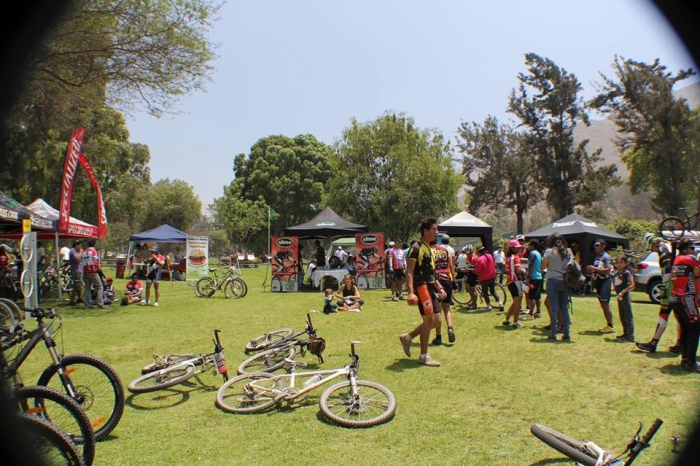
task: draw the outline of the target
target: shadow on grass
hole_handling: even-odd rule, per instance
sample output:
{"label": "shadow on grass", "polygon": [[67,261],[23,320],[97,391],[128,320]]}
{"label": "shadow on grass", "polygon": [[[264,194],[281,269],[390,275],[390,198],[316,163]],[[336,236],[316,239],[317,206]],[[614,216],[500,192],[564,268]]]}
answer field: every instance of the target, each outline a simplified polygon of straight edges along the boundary
{"label": "shadow on grass", "polygon": [[131,394],[125,399],[125,403],[131,408],[142,411],[146,411],[165,408],[170,408],[185,403],[190,399],[190,395],[189,391],[170,388],[147,393],[135,394]]}
{"label": "shadow on grass", "polygon": [[636,349],[631,351],[632,353],[643,354],[647,357],[653,359],[673,359],[681,357],[679,354],[668,351],[659,352],[651,353]]}
{"label": "shadow on grass", "polygon": [[680,376],[691,375],[697,378],[697,374],[693,374],[685,368],[681,367],[680,363],[676,364],[668,364],[659,368],[660,372],[667,375],[674,376]]}
{"label": "shadow on grass", "polygon": [[408,369],[412,370],[413,369],[423,368],[424,366],[418,363],[417,358],[414,359],[404,358],[402,359],[397,359],[391,364],[385,368],[393,372],[402,372]]}
{"label": "shadow on grass", "polygon": [[530,466],[541,466],[555,464],[571,464],[572,460],[568,458],[564,457],[565,458],[556,458],[558,459],[550,458],[544,459],[530,464]]}

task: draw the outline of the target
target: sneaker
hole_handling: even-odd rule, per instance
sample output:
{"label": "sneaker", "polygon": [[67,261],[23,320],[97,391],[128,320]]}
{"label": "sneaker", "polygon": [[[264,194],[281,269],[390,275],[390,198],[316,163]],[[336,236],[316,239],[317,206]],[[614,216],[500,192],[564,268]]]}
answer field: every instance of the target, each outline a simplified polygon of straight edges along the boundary
{"label": "sneaker", "polygon": [[615,331],[613,327],[609,326],[606,325],[606,326],[598,330],[600,334],[601,333],[604,334],[614,333]]}
{"label": "sneaker", "polygon": [[512,327],[517,329],[520,328],[524,327],[524,325],[522,323],[518,322],[514,322],[512,326]]}
{"label": "sneaker", "polygon": [[432,340],[431,344],[438,346],[443,344],[441,337],[441,336],[438,336]]}
{"label": "sneaker", "polygon": [[641,343],[637,342],[636,345],[637,348],[643,351],[651,353],[655,353],[656,351],[656,345],[651,343],[652,342],[646,343]]}
{"label": "sneaker", "polygon": [[688,362],[684,361],[682,362],[681,363],[681,367],[685,369],[690,372],[700,373],[700,366],[697,362],[692,364]]}
{"label": "sneaker", "polygon": [[405,353],[407,357],[411,357],[411,343],[412,339],[409,334],[406,333],[399,336],[400,341],[403,347],[404,353]]}
{"label": "sneaker", "polygon": [[487,311],[491,311],[492,310],[492,306],[490,305],[491,304],[487,305]]}
{"label": "sneaker", "polygon": [[456,337],[453,329],[448,329],[448,340],[450,343],[454,343],[456,339]]}
{"label": "sneaker", "polygon": [[507,326],[511,325],[510,324],[509,320],[504,320],[502,323],[502,325]]}
{"label": "sneaker", "polygon": [[675,346],[671,346],[667,349],[671,352],[677,354],[681,354],[682,350],[681,346],[679,345],[673,345]]}
{"label": "sneaker", "polygon": [[520,310],[520,314],[523,315],[529,315],[530,313],[529,309],[525,308],[524,308]]}
{"label": "sneaker", "polygon": [[141,301],[140,305],[145,306],[146,306],[150,303],[148,301],[144,300],[142,301]]}
{"label": "sneaker", "polygon": [[393,301],[397,301],[399,300],[398,296],[394,295],[391,300]]}
{"label": "sneaker", "polygon": [[566,342],[571,342],[571,339],[569,335],[563,335],[562,334],[561,341]]}
{"label": "sneaker", "polygon": [[476,303],[472,303],[467,306],[467,310],[476,310],[477,308],[477,307]]}
{"label": "sneaker", "polygon": [[533,320],[534,318],[535,317],[529,314],[527,314],[525,315],[520,317],[521,320]]}
{"label": "sneaker", "polygon": [[538,311],[537,313],[536,311],[533,317],[536,318],[540,318],[541,316],[541,312]]}
{"label": "sneaker", "polygon": [[158,307],[159,305],[159,303],[158,302],[154,302],[154,307]]}
{"label": "sneaker", "polygon": [[399,300],[405,300],[407,299],[405,295],[403,294],[399,295]]}
{"label": "sneaker", "polygon": [[97,308],[99,309],[103,309],[106,307],[103,305],[97,305]]}
{"label": "sneaker", "polygon": [[630,337],[626,335],[620,335],[616,337],[616,341],[626,343],[635,341],[633,337]]}
{"label": "sneaker", "polygon": [[433,359],[428,355],[426,354],[427,355],[423,355],[419,356],[418,361],[421,364],[426,366],[437,367],[441,365],[439,362]]}
{"label": "sneaker", "polygon": [[556,336],[550,336],[552,335],[548,336],[548,338],[547,338],[549,342],[555,342],[557,341]]}

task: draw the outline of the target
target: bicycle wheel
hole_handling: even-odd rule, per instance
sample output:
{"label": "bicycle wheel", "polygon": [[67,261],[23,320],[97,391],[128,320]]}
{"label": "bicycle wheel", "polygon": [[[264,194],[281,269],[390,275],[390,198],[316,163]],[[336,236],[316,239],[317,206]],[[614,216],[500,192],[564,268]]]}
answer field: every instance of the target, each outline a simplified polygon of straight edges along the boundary
{"label": "bicycle wheel", "polygon": [[240,375],[231,379],[226,382],[218,389],[216,397],[216,405],[225,412],[240,414],[249,414],[262,412],[274,406],[276,403],[275,397],[280,393],[278,382],[271,373],[260,372]]}
{"label": "bicycle wheel", "polygon": [[[85,354],[76,354],[63,357],[60,363],[51,365],[42,373],[37,384],[55,388],[71,395],[71,391],[75,390],[73,397],[86,412],[95,432],[95,437],[98,441],[104,439],[117,425],[123,413],[125,403],[123,385],[118,375],[109,364],[97,357]],[[61,367],[65,369],[64,375],[58,374]],[[67,388],[70,383],[72,389]]]}
{"label": "bicycle wheel", "polygon": [[664,238],[670,241],[677,241],[681,239],[684,235],[685,231],[685,227],[684,223],[680,218],[671,216],[663,219],[659,226],[659,234]]}
{"label": "bicycle wheel", "polygon": [[59,274],[60,280],[60,281],[63,293],[68,293],[72,292],[74,287],[74,283],[72,278],[70,275],[62,274],[60,276]]}
{"label": "bicycle wheel", "polygon": [[95,449],[95,442],[94,431],[87,416],[82,408],[74,400],[64,393],[48,387],[40,386],[29,386],[18,389],[13,396],[21,411],[27,414],[35,415],[50,422],[68,435],[82,455],[83,460],[86,465],[91,465],[94,459]]}
{"label": "bicycle wheel", "polygon": [[339,425],[349,427],[371,427],[388,421],[393,418],[397,406],[395,397],[389,389],[378,383],[361,380],[356,381],[358,396],[354,398],[351,388],[351,382],[347,380],[334,385],[325,390],[320,397],[319,403],[322,413],[332,422]]}
{"label": "bicycle wheel", "polygon": [[18,417],[20,425],[27,435],[26,440],[26,444],[42,459],[44,464],[54,466],[64,465],[69,466],[81,466],[85,464],[80,453],[67,435],[50,422],[36,416],[20,413]]}
{"label": "bicycle wheel", "polygon": [[278,344],[282,341],[292,336],[294,333],[293,329],[289,328],[283,328],[274,330],[254,338],[247,343],[245,347],[246,351],[259,351],[270,348]]}
{"label": "bicycle wheel", "polygon": [[203,277],[196,282],[195,287],[195,294],[199,297],[210,297],[214,294],[216,290],[216,286],[215,282],[212,278],[208,277]]}
{"label": "bicycle wheel", "polygon": [[453,290],[453,297],[454,301],[460,304],[467,304],[471,300],[471,296],[468,291],[468,287],[467,285],[466,278],[462,278],[457,281],[458,286],[458,290]]}
{"label": "bicycle wheel", "polygon": [[596,453],[588,449],[583,442],[579,441],[541,424],[536,423],[531,426],[531,433],[554,449],[565,455],[569,458],[586,466],[595,466],[597,462],[597,457]]}
{"label": "bicycle wheel", "polygon": [[244,282],[240,279],[234,278],[226,283],[224,289],[224,293],[227,298],[240,298],[244,296],[244,292],[247,292],[246,287]]}
{"label": "bicycle wheel", "polygon": [[248,288],[247,284],[242,278],[238,277],[236,277],[235,280],[239,280],[242,285],[243,289],[243,291],[240,297],[244,297],[246,296],[248,292]]}
{"label": "bicycle wheel", "polygon": [[[141,374],[144,375],[154,371],[164,369],[180,362],[187,359],[194,359],[197,355],[191,353],[189,354],[181,354],[169,355],[156,362],[151,363],[145,366],[141,370]],[[195,366],[201,365],[202,362],[200,358],[194,361]]]}
{"label": "bicycle wheel", "polygon": [[505,308],[508,298],[508,293],[505,287],[501,284],[497,282],[495,284],[495,288],[496,294],[504,308]]}
{"label": "bicycle wheel", "polygon": [[58,293],[59,285],[58,281],[55,276],[51,275],[47,275],[42,277],[40,282],[39,289],[41,299],[54,299],[58,297]]}
{"label": "bicycle wheel", "polygon": [[14,313],[11,308],[4,303],[5,302],[0,302],[0,327],[8,329],[15,326],[18,322],[16,321]]}
{"label": "bicycle wheel", "polygon": [[24,319],[24,315],[22,311],[15,301],[5,298],[0,298],[0,304],[2,304],[9,309],[11,313],[16,324],[22,323]]}
{"label": "bicycle wheel", "polygon": [[365,274],[361,274],[357,276],[357,285],[358,289],[368,289],[369,287],[369,282],[367,277]]}
{"label": "bicycle wheel", "polygon": [[181,366],[171,367],[151,372],[136,378],[130,382],[127,387],[129,391],[135,394],[156,391],[174,386],[184,382],[193,376],[195,372],[195,366],[190,364]]}
{"label": "bicycle wheel", "polygon": [[286,358],[293,359],[296,354],[296,348],[291,345],[264,351],[247,359],[241,363],[237,370],[238,374],[252,373],[257,372],[265,372],[270,373],[282,368]]}

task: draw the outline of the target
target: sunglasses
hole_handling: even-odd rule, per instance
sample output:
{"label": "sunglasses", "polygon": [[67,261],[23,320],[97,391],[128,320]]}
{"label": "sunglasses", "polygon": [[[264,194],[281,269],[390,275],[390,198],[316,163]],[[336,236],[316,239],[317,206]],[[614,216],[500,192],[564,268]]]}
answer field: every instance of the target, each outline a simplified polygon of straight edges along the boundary
{"label": "sunglasses", "polygon": [[604,245],[600,243],[594,243],[594,247],[600,247]]}

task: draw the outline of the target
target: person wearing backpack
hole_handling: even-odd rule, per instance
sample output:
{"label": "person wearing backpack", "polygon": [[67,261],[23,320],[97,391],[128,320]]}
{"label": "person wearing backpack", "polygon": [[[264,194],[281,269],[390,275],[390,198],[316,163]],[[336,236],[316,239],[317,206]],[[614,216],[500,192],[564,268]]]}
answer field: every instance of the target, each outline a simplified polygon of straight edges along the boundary
{"label": "person wearing backpack", "polygon": [[542,269],[546,270],[546,294],[549,299],[550,333],[548,340],[552,342],[556,342],[556,336],[559,326],[559,320],[561,315],[563,333],[562,341],[570,342],[570,318],[568,306],[570,295],[570,291],[564,281],[564,277],[568,263],[573,259],[573,254],[567,246],[566,238],[558,234],[552,234],[547,240],[547,248],[542,259]]}

